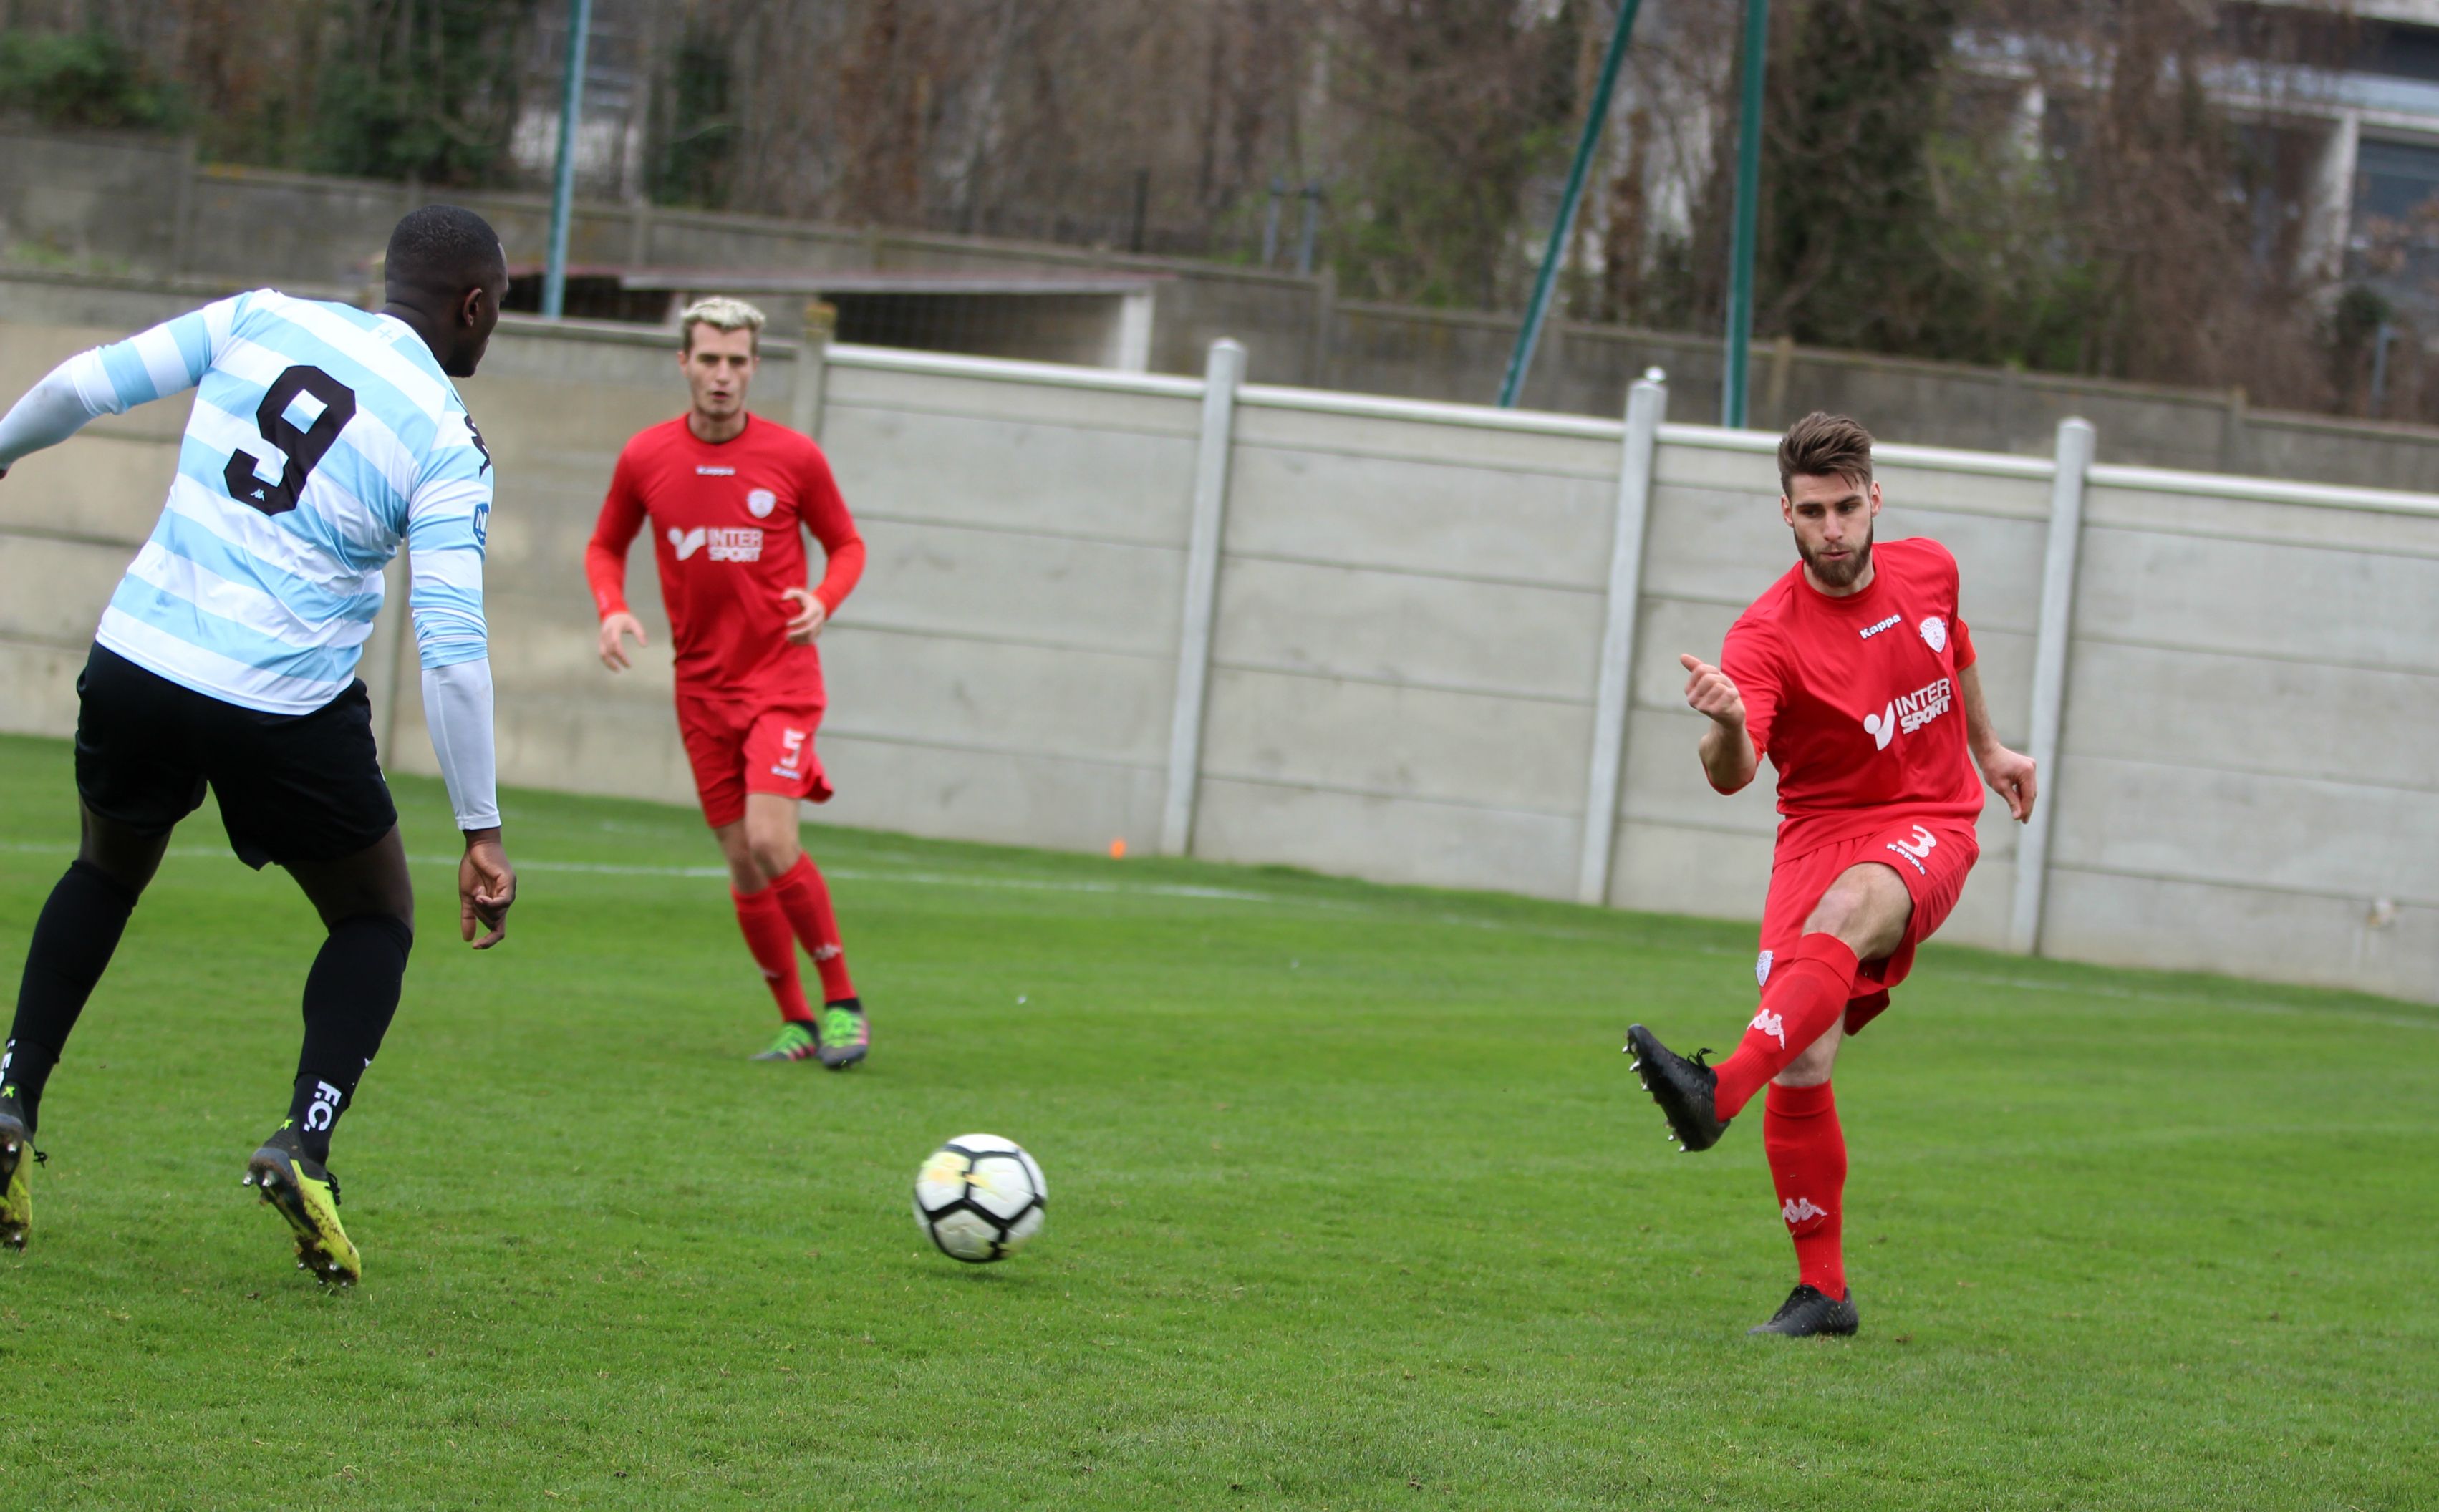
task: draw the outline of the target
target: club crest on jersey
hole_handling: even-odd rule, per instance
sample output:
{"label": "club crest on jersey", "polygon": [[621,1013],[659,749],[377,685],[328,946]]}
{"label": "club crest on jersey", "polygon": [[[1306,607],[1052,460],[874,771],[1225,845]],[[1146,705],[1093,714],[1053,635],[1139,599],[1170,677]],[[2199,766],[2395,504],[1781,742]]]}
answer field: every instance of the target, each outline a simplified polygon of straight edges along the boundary
{"label": "club crest on jersey", "polygon": [[1948,640],[1947,627],[1943,616],[1932,615],[1922,619],[1917,628],[1926,644],[1936,653],[1944,650]]}
{"label": "club crest on jersey", "polygon": [[750,512],[757,519],[769,518],[775,508],[777,501],[775,493],[769,489],[750,489],[746,496],[746,505]]}

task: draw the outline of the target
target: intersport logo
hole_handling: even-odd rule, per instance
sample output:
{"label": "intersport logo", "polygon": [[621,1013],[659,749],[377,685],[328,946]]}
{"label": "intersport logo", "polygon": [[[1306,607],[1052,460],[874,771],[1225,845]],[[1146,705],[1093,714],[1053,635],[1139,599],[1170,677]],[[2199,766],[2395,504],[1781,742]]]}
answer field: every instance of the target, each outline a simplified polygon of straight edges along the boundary
{"label": "intersport logo", "polygon": [[1885,750],[1899,733],[1910,735],[1949,710],[1954,693],[1950,680],[1944,677],[1917,691],[1891,701],[1879,714],[1867,714],[1862,720],[1864,731],[1873,737],[1877,750]]}
{"label": "intersport logo", "polygon": [[757,561],[763,546],[763,531],[755,527],[698,527],[688,532],[671,526],[666,535],[678,561],[687,560],[699,551],[705,551],[709,560],[745,562]]}

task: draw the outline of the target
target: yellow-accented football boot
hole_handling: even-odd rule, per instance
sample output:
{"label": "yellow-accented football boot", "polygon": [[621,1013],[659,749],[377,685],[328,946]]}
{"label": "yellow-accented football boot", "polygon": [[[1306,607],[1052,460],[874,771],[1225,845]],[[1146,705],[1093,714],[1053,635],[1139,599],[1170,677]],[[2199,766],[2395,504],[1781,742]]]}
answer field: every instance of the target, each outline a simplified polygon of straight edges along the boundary
{"label": "yellow-accented football boot", "polygon": [[13,1086],[0,1087],[0,1243],[20,1251],[25,1248],[31,1220],[29,1168],[45,1158],[31,1147],[31,1134]]}
{"label": "yellow-accented football boot", "polygon": [[305,1154],[295,1129],[284,1124],[252,1155],[244,1183],[258,1188],[263,1201],[275,1207],[294,1232],[298,1266],[326,1285],[351,1286],[361,1279],[361,1254],[345,1233],[336,1210],[340,1201],[338,1181],[323,1165]]}

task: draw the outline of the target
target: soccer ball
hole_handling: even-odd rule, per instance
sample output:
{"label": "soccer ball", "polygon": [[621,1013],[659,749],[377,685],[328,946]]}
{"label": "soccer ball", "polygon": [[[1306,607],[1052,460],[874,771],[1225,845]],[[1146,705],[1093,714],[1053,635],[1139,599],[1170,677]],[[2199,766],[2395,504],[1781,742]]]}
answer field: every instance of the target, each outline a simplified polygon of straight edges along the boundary
{"label": "soccer ball", "polygon": [[1040,1233],[1045,1218],[1046,1184],[1039,1164],[1014,1142],[990,1134],[967,1134],[949,1141],[924,1162],[914,1187],[914,1212],[918,1224],[943,1253],[962,1262],[986,1263],[1004,1258]]}

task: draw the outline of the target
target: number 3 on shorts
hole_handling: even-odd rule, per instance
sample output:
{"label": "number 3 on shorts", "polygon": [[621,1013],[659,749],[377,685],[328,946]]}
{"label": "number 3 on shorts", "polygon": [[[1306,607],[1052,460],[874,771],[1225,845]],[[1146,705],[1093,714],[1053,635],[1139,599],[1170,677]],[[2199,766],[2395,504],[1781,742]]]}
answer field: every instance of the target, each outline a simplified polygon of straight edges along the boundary
{"label": "number 3 on shorts", "polygon": [[[258,458],[241,447],[234,452],[224,469],[224,483],[233,497],[273,517],[294,509],[311,472],[333,444],[357,409],[355,392],[318,368],[301,365],[289,366],[270,385],[255,415],[261,437],[286,457],[278,481],[266,484],[258,474]],[[290,417],[292,410],[308,422],[301,430]]]}

